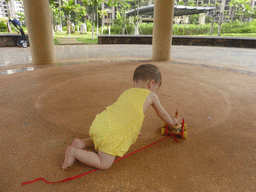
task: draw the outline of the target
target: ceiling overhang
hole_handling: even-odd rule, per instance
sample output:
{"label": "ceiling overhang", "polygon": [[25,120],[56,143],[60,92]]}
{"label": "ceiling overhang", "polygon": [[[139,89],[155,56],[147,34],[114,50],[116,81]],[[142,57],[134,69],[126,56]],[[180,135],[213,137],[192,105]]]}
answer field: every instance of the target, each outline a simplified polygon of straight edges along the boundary
{"label": "ceiling overhang", "polygon": [[[215,7],[193,7],[189,6],[175,5],[174,8],[174,16],[191,15],[193,14],[206,13],[206,12],[215,10]],[[154,9],[154,4],[151,5],[139,8],[139,15],[153,15]],[[126,13],[127,16],[133,16],[137,14],[137,9],[134,9],[127,12]]]}

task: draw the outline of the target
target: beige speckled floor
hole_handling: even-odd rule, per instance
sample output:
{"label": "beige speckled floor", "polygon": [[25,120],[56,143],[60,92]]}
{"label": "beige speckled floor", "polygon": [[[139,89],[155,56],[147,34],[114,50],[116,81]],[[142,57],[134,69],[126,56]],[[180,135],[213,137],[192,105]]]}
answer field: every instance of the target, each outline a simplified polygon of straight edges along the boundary
{"label": "beige speckled floor", "polygon": [[[208,191],[256,191],[256,147],[256,77],[238,73],[189,65],[182,65],[171,62],[153,62],[160,68],[163,78],[163,84],[158,94],[163,105],[170,114],[174,116],[175,108],[179,109],[180,117],[184,117],[189,127],[188,139],[177,144],[171,137],[140,152],[115,163],[109,170],[99,171],[75,180],[64,183],[49,185],[41,181],[21,187],[22,182],[42,177],[49,181],[58,181],[91,170],[92,168],[76,161],[67,171],[60,170],[66,148],[75,137],[87,138],[89,127],[95,115],[114,102],[121,93],[132,86],[132,74],[135,68],[144,62],[98,62],[56,66],[50,66],[31,71],[0,76],[0,124],[1,138],[0,152],[1,156],[0,171],[0,191],[34,191],[62,191],[175,191]],[[129,153],[162,138],[159,132],[162,122],[150,108],[143,125],[141,138],[130,148]]]}

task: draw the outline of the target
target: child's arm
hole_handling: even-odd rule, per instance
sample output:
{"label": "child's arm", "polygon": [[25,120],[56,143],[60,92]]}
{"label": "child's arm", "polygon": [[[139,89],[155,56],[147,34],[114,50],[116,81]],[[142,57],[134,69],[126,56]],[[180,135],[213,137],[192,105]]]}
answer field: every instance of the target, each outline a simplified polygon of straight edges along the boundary
{"label": "child's arm", "polygon": [[156,112],[159,118],[164,121],[167,125],[172,126],[176,125],[177,123],[178,125],[178,120],[175,118],[171,118],[167,111],[165,110],[161,104],[159,99],[157,95],[153,93],[152,96],[152,104],[151,104],[154,109]]}

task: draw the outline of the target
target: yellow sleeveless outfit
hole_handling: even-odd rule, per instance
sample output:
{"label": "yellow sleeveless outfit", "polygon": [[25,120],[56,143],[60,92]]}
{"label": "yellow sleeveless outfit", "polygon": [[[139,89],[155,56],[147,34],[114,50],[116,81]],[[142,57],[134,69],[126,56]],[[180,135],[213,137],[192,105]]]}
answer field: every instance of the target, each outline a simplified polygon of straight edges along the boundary
{"label": "yellow sleeveless outfit", "polygon": [[129,149],[132,144],[134,144],[140,132],[143,122],[145,116],[143,112],[143,107],[146,99],[150,91],[146,89],[140,88],[131,88],[121,94],[117,101],[112,105],[108,106],[103,112],[97,115],[90,128],[89,134],[93,141],[95,146],[95,151],[101,151],[110,155],[122,157]]}

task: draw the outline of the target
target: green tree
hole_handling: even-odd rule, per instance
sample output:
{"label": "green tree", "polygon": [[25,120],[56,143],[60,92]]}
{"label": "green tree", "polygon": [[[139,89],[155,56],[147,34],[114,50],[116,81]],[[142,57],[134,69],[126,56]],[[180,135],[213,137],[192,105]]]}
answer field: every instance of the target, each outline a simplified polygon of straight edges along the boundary
{"label": "green tree", "polygon": [[23,12],[17,12],[16,15],[18,15],[18,19],[23,27],[24,25],[25,27],[25,19],[26,21],[25,16]]}
{"label": "green tree", "polygon": [[[92,14],[92,21],[91,19],[92,25],[92,40],[94,40],[94,27],[95,17],[95,13],[99,14],[97,13],[99,12],[97,12],[99,4],[103,1],[100,0],[89,0],[85,1],[85,4],[87,4],[87,10],[88,14]],[[98,24],[98,21],[97,22]]]}
{"label": "green tree", "polygon": [[178,5],[184,5],[184,0],[183,2],[182,0],[178,2]]}
{"label": "green tree", "polygon": [[134,0],[134,8],[136,11],[136,16],[134,16],[134,26],[135,24],[134,33],[136,35],[140,34],[139,33],[139,19],[138,21],[139,15],[139,9],[141,2],[141,0]]}
{"label": "green tree", "polygon": [[54,3],[49,2],[51,13],[52,18],[53,26],[56,26],[58,22],[59,16],[59,10]]}
{"label": "green tree", "polygon": [[62,7],[66,12],[68,30],[69,36],[70,34],[70,27],[71,23],[70,19],[71,20],[70,16],[72,11],[76,10],[75,9],[74,1],[72,0],[63,0],[64,3],[63,3]]}
{"label": "green tree", "polygon": [[187,6],[190,6],[195,7],[196,6],[194,1],[189,1],[188,2],[187,1],[185,5]]}
{"label": "green tree", "polygon": [[[115,6],[116,7],[119,0],[109,0],[105,3],[110,7]],[[111,25],[109,25],[109,35],[111,31]]]}
{"label": "green tree", "polygon": [[[237,13],[238,11],[238,15],[240,15],[241,23],[243,23],[243,19],[244,13],[246,9],[246,7],[249,8],[247,7],[249,6],[244,6],[251,1],[249,0],[232,0],[229,2],[229,6],[233,8],[233,7],[238,8]],[[232,23],[233,21],[233,16],[232,18]]]}
{"label": "green tree", "polygon": [[[78,3],[75,7],[76,19],[75,20],[77,25],[79,25],[80,21],[82,17],[86,15],[86,11],[85,7],[84,7],[79,4]],[[78,27],[78,33],[79,31],[79,26]]]}
{"label": "green tree", "polygon": [[94,25],[95,12],[97,15],[97,35],[98,33],[98,8],[99,6],[102,2],[102,0],[82,0],[82,2],[86,8],[87,14],[90,15],[92,14],[93,15],[92,18],[92,41],[94,38]]}
{"label": "green tree", "polygon": [[254,12],[250,5],[248,4],[246,4],[245,7],[245,13],[244,14],[246,18],[248,18],[247,22],[248,21],[249,23],[249,18],[251,18],[253,16]]}
{"label": "green tree", "polygon": [[213,31],[214,24],[215,18],[217,15],[217,10],[220,5],[220,3],[216,1],[215,0],[214,4],[208,4],[208,6],[214,6],[215,8],[214,12],[212,16],[212,23],[210,31],[210,35],[212,35]]}
{"label": "green tree", "polygon": [[[108,12],[107,14],[106,10],[98,10],[98,12],[100,16],[100,18],[105,18],[103,17],[107,16]],[[103,34],[103,25],[101,28],[101,34]]]}
{"label": "green tree", "polygon": [[253,12],[252,15],[252,19],[256,19],[256,7],[253,7],[255,8],[251,11]]}
{"label": "green tree", "polygon": [[131,6],[130,2],[133,0],[120,0],[118,3],[118,7],[121,13],[121,15],[118,11],[117,16],[118,25],[122,25],[122,34],[125,34],[125,30],[126,30],[128,34],[128,32],[126,28],[126,26],[128,22],[127,18],[126,20],[126,15],[125,13]]}

